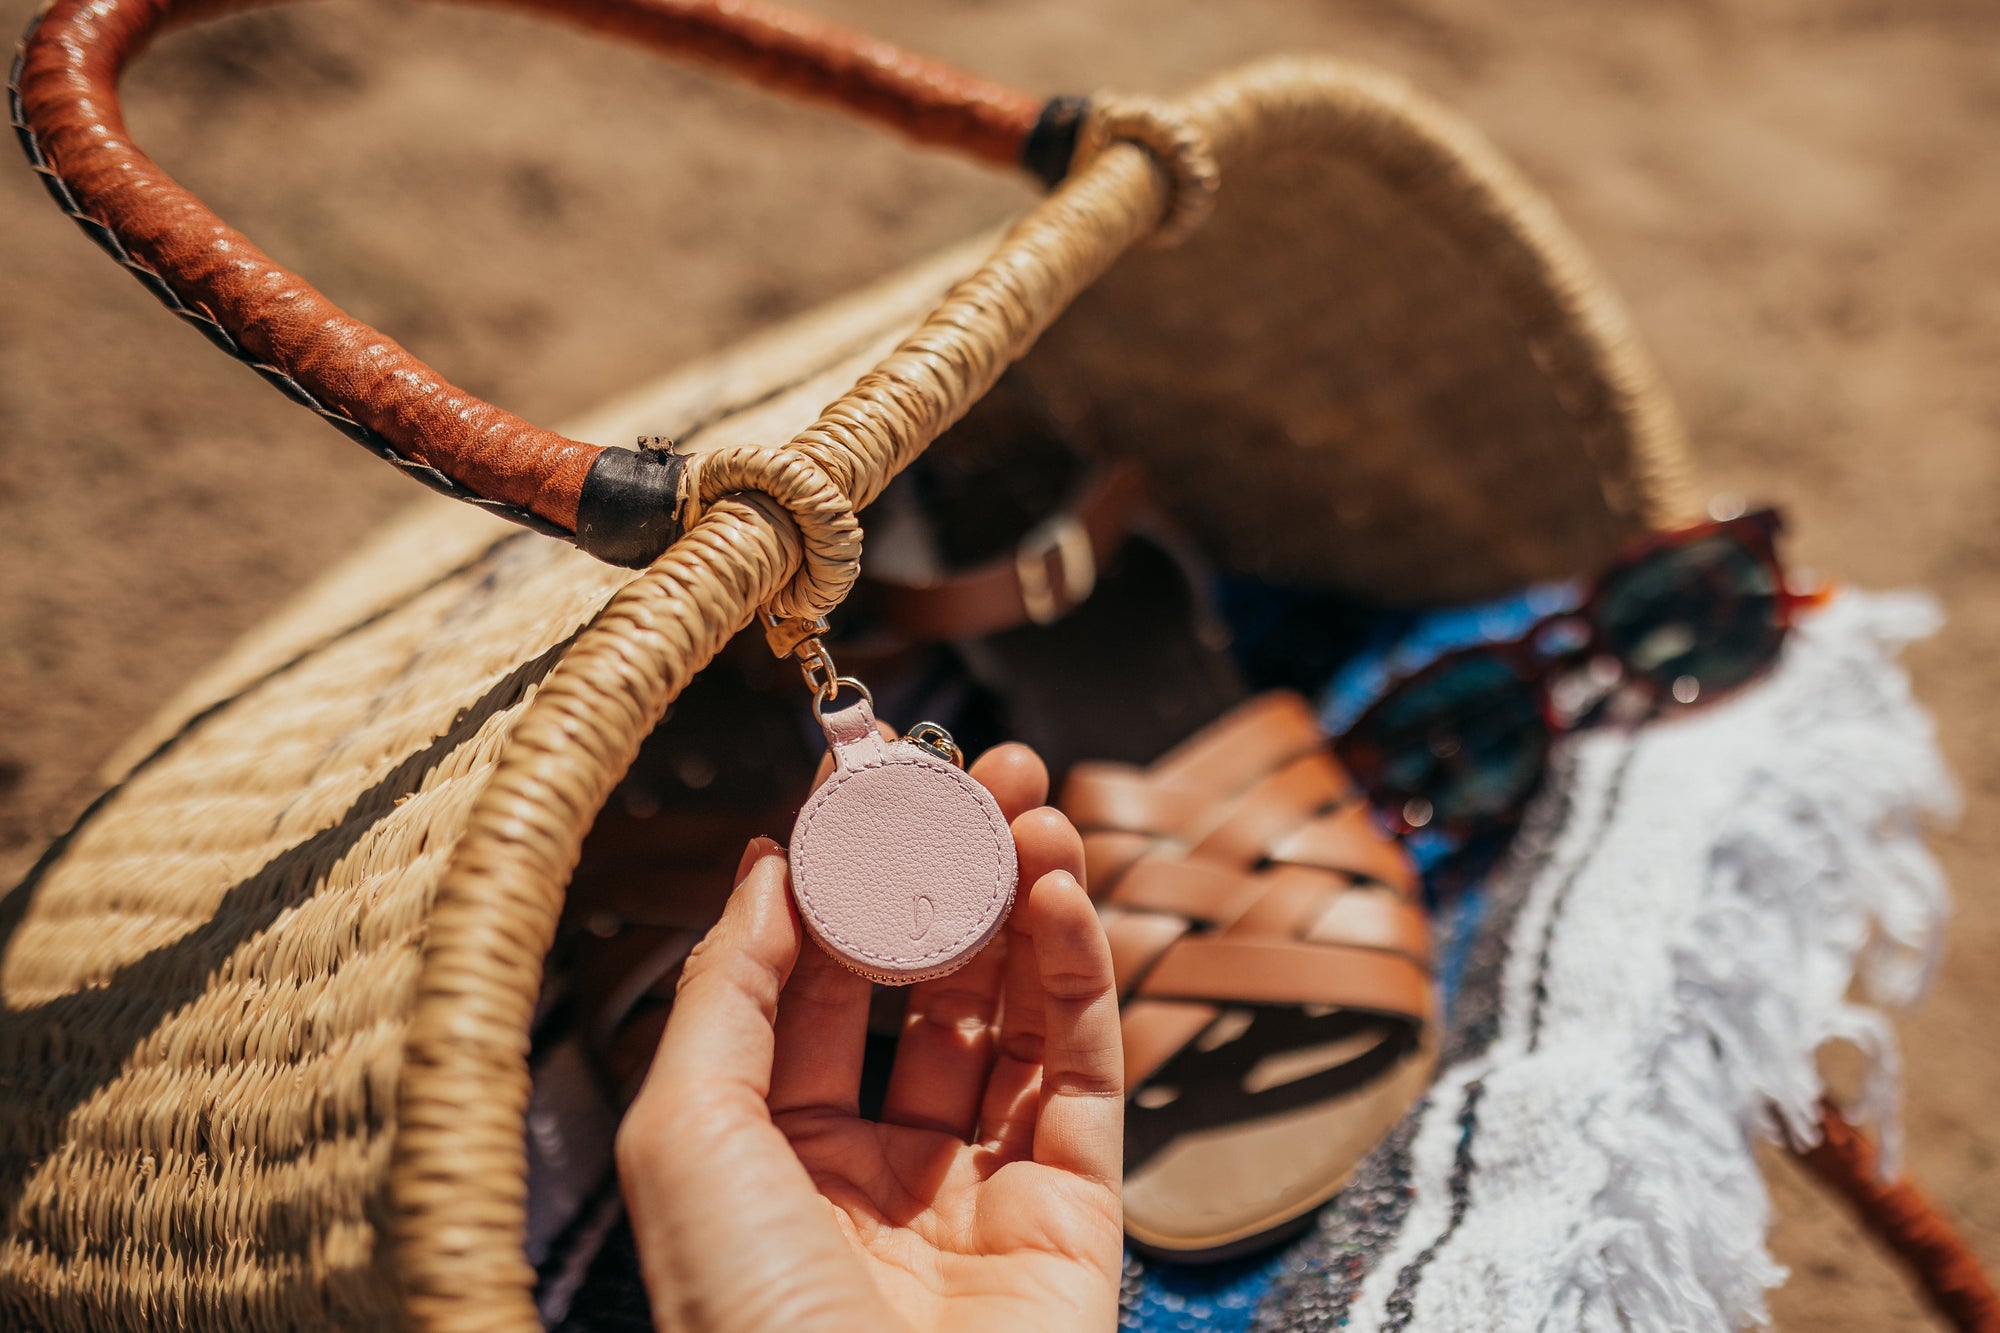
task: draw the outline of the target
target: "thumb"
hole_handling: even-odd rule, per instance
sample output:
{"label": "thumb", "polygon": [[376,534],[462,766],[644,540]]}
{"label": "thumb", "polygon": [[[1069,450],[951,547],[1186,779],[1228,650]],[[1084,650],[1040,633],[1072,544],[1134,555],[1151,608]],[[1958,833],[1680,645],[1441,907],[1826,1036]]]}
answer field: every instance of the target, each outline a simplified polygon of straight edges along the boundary
{"label": "thumb", "polygon": [[800,950],[800,928],[787,899],[785,858],[774,842],[758,838],[745,853],[746,868],[719,921],[690,956],[653,1069],[618,1133],[617,1158],[640,1264],[653,1309],[663,1327],[831,1330],[888,1326],[871,1282],[854,1260],[791,1145],[771,1122],[767,1105],[778,998]]}
{"label": "thumb", "polygon": [[738,883],[720,919],[691,953],[683,969],[673,1009],[642,1098],[650,1094],[724,1083],[744,1090],[761,1102],[768,1093],[774,1046],[774,1025],[779,995],[797,959],[801,941],[800,928],[788,900],[785,855],[774,841],[759,837],[746,848]]}

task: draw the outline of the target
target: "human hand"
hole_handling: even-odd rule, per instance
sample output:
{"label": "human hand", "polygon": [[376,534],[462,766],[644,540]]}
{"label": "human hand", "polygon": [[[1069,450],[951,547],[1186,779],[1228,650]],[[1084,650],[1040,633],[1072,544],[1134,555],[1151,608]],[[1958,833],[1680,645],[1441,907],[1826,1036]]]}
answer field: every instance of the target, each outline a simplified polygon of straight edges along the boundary
{"label": "human hand", "polygon": [[957,973],[913,986],[880,1123],[861,1118],[856,1107],[871,987],[806,941],[787,889],[785,856],[768,838],[751,842],[723,918],[689,957],[654,1066],[618,1134],[617,1159],[654,1318],[661,1329],[722,1333],[905,1330],[1060,1330],[1114,1327],[1121,1260],[1122,1054],[1108,943],[1081,883],[1082,842],[1064,816],[1046,807],[1047,773],[1031,750],[1013,744],[992,750],[971,768],[1012,822],[1023,886],[1003,936]]}

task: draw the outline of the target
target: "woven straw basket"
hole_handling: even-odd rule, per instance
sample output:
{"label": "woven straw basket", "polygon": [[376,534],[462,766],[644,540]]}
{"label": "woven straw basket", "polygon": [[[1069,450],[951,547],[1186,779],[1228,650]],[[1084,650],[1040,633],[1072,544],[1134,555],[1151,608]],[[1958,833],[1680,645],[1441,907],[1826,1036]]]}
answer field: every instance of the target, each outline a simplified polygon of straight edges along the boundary
{"label": "woven straw basket", "polygon": [[[1281,59],[1228,73],[1176,100],[1039,103],[832,30],[739,5],[599,0],[568,16],[892,121],[916,137],[1002,160],[1058,153],[1051,195],[1014,225],[683,371],[573,427],[568,443],[666,435],[700,463],[675,474],[684,533],[638,573],[442,498],[419,505],[244,640],[157,716],[117,759],[107,788],[0,908],[0,1326],[76,1330],[152,1327],[526,1330],[538,1327],[523,1244],[528,1029],[564,893],[592,820],[673,698],[760,607],[811,615],[837,602],[859,550],[852,514],[983,395],[1008,364],[1088,412],[1223,564],[1415,602],[1473,595],[1597,565],[1623,536],[1690,517],[1690,472],[1678,421],[1617,303],[1544,202],[1471,130],[1394,80],[1327,59]],[[178,311],[344,428],[459,497],[480,500],[480,475],[410,420],[371,427],[304,352],[259,344],[158,236],[105,221],[82,163],[44,123],[85,77],[106,83],[172,0],[62,0],[25,44],[15,119],[58,200]],[[911,90],[965,110],[956,123],[911,114]],[[978,119],[1012,116],[1016,129],[980,140]],[[1148,247],[1164,220],[1181,243]]]}

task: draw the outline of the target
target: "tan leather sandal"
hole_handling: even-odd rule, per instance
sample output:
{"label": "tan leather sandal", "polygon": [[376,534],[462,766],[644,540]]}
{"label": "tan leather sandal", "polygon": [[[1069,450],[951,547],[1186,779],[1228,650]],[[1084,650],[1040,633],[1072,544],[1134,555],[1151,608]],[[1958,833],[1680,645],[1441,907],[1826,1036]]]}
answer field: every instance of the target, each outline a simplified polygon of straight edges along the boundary
{"label": "tan leather sandal", "polygon": [[1079,763],[1065,782],[1060,804],[1084,836],[1089,883],[1111,942],[1121,1004],[1128,1093],[1125,1198],[1127,1236],[1143,1248],[1182,1259],[1227,1257],[1277,1238],[1344,1186],[1358,1163],[1420,1097],[1430,1078],[1436,1050],[1429,930],[1416,872],[1335,760],[1308,705],[1295,694],[1277,691],[1239,705],[1148,767]]}

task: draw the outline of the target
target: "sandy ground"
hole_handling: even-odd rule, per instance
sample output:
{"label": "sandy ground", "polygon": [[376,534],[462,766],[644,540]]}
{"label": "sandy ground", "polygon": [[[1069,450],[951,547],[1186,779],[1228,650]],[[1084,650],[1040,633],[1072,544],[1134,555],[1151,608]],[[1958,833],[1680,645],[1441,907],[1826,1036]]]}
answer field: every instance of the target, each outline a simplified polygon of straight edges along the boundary
{"label": "sandy ground", "polygon": [[[1968,796],[1964,823],[1936,841],[1960,895],[1956,932],[1936,995],[1905,1023],[1912,1169],[2000,1267],[2000,1053],[1991,1037],[2000,906],[1989,881],[2000,854],[2000,714],[1992,666],[2000,641],[2000,78],[2000,9],[1987,0],[1681,0],[1607,7],[1550,0],[1344,0],[1340,3],[950,3],[814,0],[814,8],[1035,90],[1170,89],[1241,58],[1287,49],[1328,50],[1399,70],[1472,114],[1551,193],[1627,295],[1684,404],[1715,486],[1788,504],[1805,561],[1860,584],[1929,586],[1944,598],[1952,623],[1914,662]],[[466,385],[536,420],[553,421],[780,316],[844,290],[1023,204],[1021,188],[849,125],[522,18],[350,1],[240,19],[166,41],[129,84],[134,131],[167,167],[273,252]],[[88,793],[91,769],[178,683],[406,498],[408,483],[290,405],[173,321],[77,234],[18,164],[0,178],[0,875],[7,883]],[[1777,1164],[1778,1250],[1796,1276],[1775,1301],[1781,1326],[1859,1330],[1922,1326],[1908,1292],[1799,1176]],[[22,25],[30,6],[5,0],[6,23]]]}

